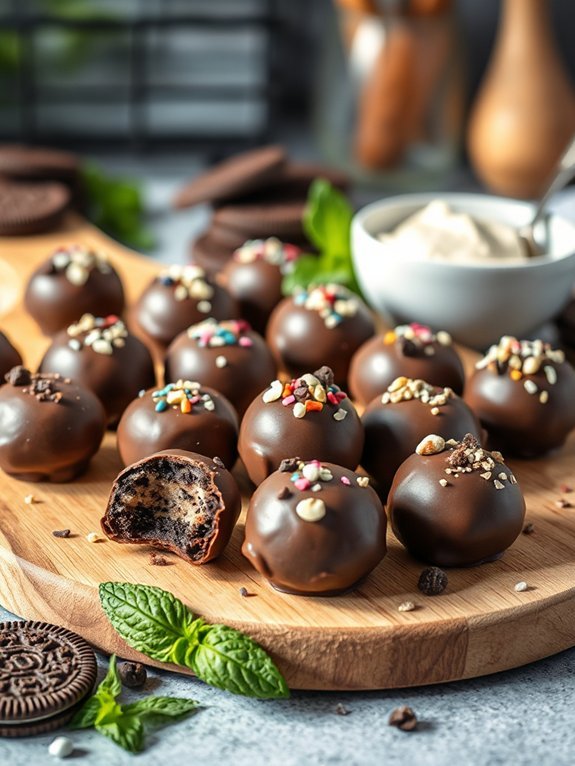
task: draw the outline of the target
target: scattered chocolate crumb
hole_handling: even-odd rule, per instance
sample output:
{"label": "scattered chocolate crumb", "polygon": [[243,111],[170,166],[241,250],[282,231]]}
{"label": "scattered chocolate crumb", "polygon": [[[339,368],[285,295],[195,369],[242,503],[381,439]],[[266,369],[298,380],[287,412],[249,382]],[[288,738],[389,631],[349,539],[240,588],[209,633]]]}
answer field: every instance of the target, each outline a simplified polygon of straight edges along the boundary
{"label": "scattered chocolate crumb", "polygon": [[556,508],[557,507],[563,509],[573,508],[573,504],[563,498],[558,499],[560,500],[555,501]]}
{"label": "scattered chocolate crumb", "polygon": [[399,337],[399,343],[401,351],[404,356],[413,357],[418,355],[418,347],[413,341],[409,339],[404,337]]}
{"label": "scattered chocolate crumb", "polygon": [[481,450],[481,446],[476,438],[472,434],[468,433],[463,438],[455,449],[454,448],[445,461],[452,467],[457,468],[468,463],[468,451],[471,450],[474,452]]}
{"label": "scattered chocolate crumb", "polygon": [[71,535],[71,530],[69,529],[63,529],[61,530],[54,530],[52,533],[53,536],[59,538],[67,538]]}
{"label": "scattered chocolate crumb", "polygon": [[288,458],[284,459],[280,462],[278,470],[281,472],[287,472],[292,473],[298,469],[298,466],[302,459],[298,457],[293,458]]}
{"label": "scattered chocolate crumb", "polygon": [[441,594],[446,588],[448,584],[448,578],[446,573],[441,569],[437,567],[426,567],[421,573],[418,582],[418,588],[425,596],[433,596]]}
{"label": "scattered chocolate crumb", "polygon": [[338,703],[335,708],[335,712],[336,714],[341,716],[345,716],[349,715],[351,711],[344,705],[342,703]]}
{"label": "scattered chocolate crumb", "polygon": [[286,499],[292,496],[292,493],[288,487],[286,486],[281,489],[277,494],[277,499],[282,500]]}
{"label": "scattered chocolate crumb", "polygon": [[172,563],[164,556],[155,552],[151,552],[149,558],[150,564],[156,566],[167,566]]}
{"label": "scattered chocolate crumb", "polygon": [[570,485],[564,483],[560,485],[559,490],[561,493],[566,494],[570,493],[574,490],[573,489]]}
{"label": "scattered chocolate crumb", "polygon": [[218,456],[214,456],[213,458],[213,462],[219,467],[221,468],[225,468],[225,466],[222,460]]}
{"label": "scattered chocolate crumb", "polygon": [[535,532],[535,528],[533,523],[530,522],[526,524],[525,525],[522,530],[522,533],[526,535],[530,535],[534,533]]}
{"label": "scattered chocolate crumb", "polygon": [[393,710],[389,718],[388,723],[390,726],[394,726],[404,731],[413,731],[417,726],[417,719],[413,710],[407,706],[402,706]]}
{"label": "scattered chocolate crumb", "polygon": [[246,587],[243,586],[239,588],[239,592],[242,597],[245,598],[251,597],[257,595],[254,593],[252,593],[248,591]]}
{"label": "scattered chocolate crumb", "polygon": [[31,505],[37,502],[35,497],[33,494],[29,494],[24,497],[24,503],[30,505]]}
{"label": "scattered chocolate crumb", "polygon": [[136,662],[123,662],[118,665],[118,674],[123,685],[129,688],[141,688],[145,683],[147,679],[147,671],[144,664]]}
{"label": "scattered chocolate crumb", "polygon": [[326,389],[333,385],[335,381],[333,370],[328,366],[324,365],[313,373],[314,375]]}
{"label": "scattered chocolate crumb", "polygon": [[31,372],[23,366],[16,366],[9,371],[5,376],[5,379],[8,384],[15,386],[28,386],[31,382]]}

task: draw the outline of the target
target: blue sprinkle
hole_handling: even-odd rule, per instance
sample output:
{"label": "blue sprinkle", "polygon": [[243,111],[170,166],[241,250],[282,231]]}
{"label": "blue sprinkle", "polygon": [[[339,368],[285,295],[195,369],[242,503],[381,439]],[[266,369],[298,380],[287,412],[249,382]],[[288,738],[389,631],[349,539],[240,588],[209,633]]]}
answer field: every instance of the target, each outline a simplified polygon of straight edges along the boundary
{"label": "blue sprinkle", "polygon": [[165,411],[168,407],[166,400],[161,399],[163,400],[158,401],[155,407],[155,411],[157,412],[161,412]]}
{"label": "blue sprinkle", "polygon": [[161,284],[167,286],[172,286],[170,285],[174,284],[174,280],[171,277],[167,276],[158,277]]}
{"label": "blue sprinkle", "polygon": [[290,476],[290,480],[293,482],[297,481],[300,477],[300,476],[299,472],[295,472]]}

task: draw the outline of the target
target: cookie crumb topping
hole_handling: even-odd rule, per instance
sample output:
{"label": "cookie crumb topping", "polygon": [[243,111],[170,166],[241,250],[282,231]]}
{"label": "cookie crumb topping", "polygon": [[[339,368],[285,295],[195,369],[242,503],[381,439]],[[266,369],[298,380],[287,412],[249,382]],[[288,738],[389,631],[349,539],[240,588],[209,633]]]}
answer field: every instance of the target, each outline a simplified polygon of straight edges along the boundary
{"label": "cookie crumb topping", "polygon": [[417,323],[413,323],[405,325],[399,325],[392,330],[386,332],[383,339],[385,345],[390,345],[396,342],[404,356],[434,356],[436,352],[436,344],[443,346],[450,346],[452,342],[451,336],[445,331],[439,331],[435,333],[427,326]]}
{"label": "cookie crumb topping", "polygon": [[72,244],[65,247],[60,248],[51,255],[51,268],[53,274],[64,274],[65,278],[72,284],[79,287],[83,286],[88,280],[94,269],[102,274],[108,274],[112,272],[107,256],[79,244]]}
{"label": "cookie crumb topping", "polygon": [[177,382],[168,384],[163,388],[152,392],[151,396],[155,407],[155,411],[159,413],[164,412],[171,408],[179,411],[184,414],[191,414],[194,410],[202,409],[208,411],[214,411],[215,407],[214,401],[208,393],[202,392],[199,382],[179,379]]}
{"label": "cookie crumb topping", "polygon": [[382,396],[381,401],[384,405],[390,403],[394,404],[415,399],[432,407],[432,414],[439,414],[438,408],[446,405],[455,395],[452,389],[448,387],[440,388],[432,385],[423,380],[408,378],[404,376],[400,376],[392,382]]}
{"label": "cookie crumb topping", "polygon": [[69,326],[67,332],[69,337],[68,346],[75,351],[79,351],[83,348],[89,347],[96,353],[107,355],[112,355],[116,349],[124,347],[128,336],[128,331],[123,321],[115,315],[109,315],[105,317],[97,317],[86,312],[78,322]]}
{"label": "cookie crumb topping", "polygon": [[274,380],[262,395],[262,401],[267,404],[280,400],[283,406],[290,407],[295,418],[304,418],[309,412],[316,411],[321,412],[326,405],[337,408],[333,415],[334,420],[343,421],[347,415],[347,411],[339,406],[342,401],[347,398],[347,394],[334,384],[334,376],[331,368],[324,366],[312,374],[308,373],[284,383],[279,380]]}
{"label": "cookie crumb topping", "polygon": [[13,368],[4,378],[8,384],[21,389],[23,393],[33,396],[40,402],[46,402],[59,403],[63,397],[63,393],[60,389],[60,383],[69,384],[72,380],[63,377],[58,373],[31,373],[26,367],[18,366]]}
{"label": "cookie crumb topping", "polygon": [[233,257],[236,262],[244,264],[248,264],[262,260],[272,265],[279,267],[282,273],[287,273],[303,252],[300,248],[295,245],[283,242],[275,237],[270,237],[266,239],[254,239],[248,240],[239,248],[235,250]]}
{"label": "cookie crumb topping", "polygon": [[295,306],[302,306],[308,310],[317,312],[324,321],[325,326],[329,329],[333,329],[346,319],[356,315],[359,308],[358,300],[352,292],[341,285],[333,283],[311,286],[307,289],[298,288],[294,293],[293,298]]}
{"label": "cookie crumb topping", "polygon": [[251,330],[250,324],[244,320],[232,320],[218,321],[212,317],[188,328],[187,333],[189,338],[195,340],[200,348],[213,348],[229,346],[238,346],[248,348],[253,346],[253,342],[249,334]]}

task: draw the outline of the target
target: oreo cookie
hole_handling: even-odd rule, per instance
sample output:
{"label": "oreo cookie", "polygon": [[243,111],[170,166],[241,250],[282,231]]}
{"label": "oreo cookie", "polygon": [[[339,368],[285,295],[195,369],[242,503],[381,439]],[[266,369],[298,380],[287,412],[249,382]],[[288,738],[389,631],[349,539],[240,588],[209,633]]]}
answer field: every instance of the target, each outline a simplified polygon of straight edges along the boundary
{"label": "oreo cookie", "polygon": [[71,199],[71,192],[65,185],[56,182],[36,183],[23,183],[6,181],[0,183],[0,236],[15,236],[35,234],[45,232],[58,227]]}
{"label": "oreo cookie", "polygon": [[97,668],[94,652],[85,640],[67,629],[42,622],[30,621],[0,622],[0,737],[24,737],[50,732],[68,723],[90,693],[96,680]]}
{"label": "oreo cookie", "polygon": [[28,180],[56,180],[68,183],[75,182],[80,175],[80,159],[75,155],[64,151],[14,144],[16,145],[0,145],[0,175],[11,179]]}
{"label": "oreo cookie", "polygon": [[274,236],[286,241],[300,241],[304,236],[302,220],[306,205],[305,200],[299,201],[284,201],[265,203],[232,203],[220,207],[215,211],[213,221],[214,226],[225,227],[243,234],[245,239],[264,239],[270,236]]}

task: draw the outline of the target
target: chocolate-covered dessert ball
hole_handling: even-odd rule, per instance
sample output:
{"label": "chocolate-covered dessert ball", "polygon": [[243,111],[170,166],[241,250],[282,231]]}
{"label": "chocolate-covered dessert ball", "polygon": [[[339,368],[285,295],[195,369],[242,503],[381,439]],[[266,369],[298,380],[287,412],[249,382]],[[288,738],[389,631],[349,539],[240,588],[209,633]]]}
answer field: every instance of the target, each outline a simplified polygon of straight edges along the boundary
{"label": "chocolate-covered dessert ball", "polygon": [[231,319],[239,316],[239,306],[226,289],[207,276],[204,270],[199,267],[188,265],[182,266],[174,265],[160,273],[143,292],[134,308],[133,319],[144,334],[163,347],[168,346],[176,336],[190,326],[208,317],[219,319]]}
{"label": "chocolate-covered dessert ball", "polygon": [[165,381],[170,382],[185,379],[196,381],[221,393],[233,404],[240,418],[254,398],[265,388],[276,373],[276,367],[272,356],[262,337],[252,331],[246,320],[217,321],[211,318],[189,328],[178,336],[168,349],[165,360]]}
{"label": "chocolate-covered dessert ball", "polygon": [[334,382],[334,376],[330,368],[324,366],[312,374],[306,373],[285,383],[275,379],[264,392],[256,397],[246,412],[240,426],[239,452],[251,481],[258,485],[276,469],[284,458],[298,454],[302,460],[320,459],[354,470],[360,461],[364,441],[363,426],[353,405],[347,396]]}
{"label": "chocolate-covered dessert ball", "polygon": [[232,469],[237,457],[238,420],[234,409],[227,399],[210,388],[201,387],[196,381],[180,380],[175,383],[170,383],[161,389],[152,389],[141,393],[125,410],[119,423],[117,433],[117,446],[124,465],[134,463],[156,452],[171,449],[182,449],[199,453],[211,458],[219,457],[226,467]]}
{"label": "chocolate-covered dessert ball", "polygon": [[4,377],[12,368],[21,364],[22,360],[19,353],[4,333],[0,331],[0,385],[4,384]]}
{"label": "chocolate-covered dessert ball", "polygon": [[235,480],[218,458],[212,460],[199,454],[182,450],[168,450],[154,454],[124,469],[118,476],[113,484],[105,515],[100,522],[107,537],[119,543],[142,544],[173,552],[192,564],[203,564],[219,556],[228,542],[241,509],[241,495]]}
{"label": "chocolate-covered dessert ball", "polygon": [[575,426],[575,372],[565,359],[563,351],[554,349],[540,340],[528,341],[505,335],[497,345],[492,346],[485,357],[479,361],[466,386],[465,400],[478,416],[489,437],[488,444],[518,457],[536,457],[562,445],[569,433]]}
{"label": "chocolate-covered dessert ball", "polygon": [[123,322],[115,316],[100,318],[87,313],[76,323],[56,335],[41,362],[40,371],[56,373],[73,379],[78,383],[90,389],[98,396],[106,411],[109,426],[116,426],[124,410],[140,391],[155,386],[155,374],[151,355],[143,343],[128,332]]}
{"label": "chocolate-covered dessert ball", "polygon": [[471,566],[495,560],[513,543],[523,528],[525,503],[521,490],[511,469],[504,464],[501,453],[485,451],[470,433],[458,442],[451,440],[446,442],[438,435],[431,434],[424,438],[410,457],[401,465],[395,476],[387,503],[389,517],[394,532],[400,541],[416,559],[438,566]]}
{"label": "chocolate-covered dessert ball", "polygon": [[365,442],[361,464],[376,480],[378,490],[384,498],[389,491],[395,473],[403,461],[413,453],[416,447],[427,434],[434,433],[445,438],[461,439],[469,432],[481,440],[481,425],[467,404],[449,388],[435,387],[424,381],[401,377],[395,380],[382,395],[375,397],[366,409],[362,417],[365,433]]}
{"label": "chocolate-covered dessert ball", "polygon": [[344,592],[354,587],[376,567],[386,554],[386,515],[378,496],[369,485],[368,479],[338,465],[317,460],[307,461],[295,458],[282,461],[278,470],[271,474],[257,489],[251,499],[248,511],[242,552],[254,567],[278,590],[299,595],[329,596]]}
{"label": "chocolate-covered dessert ball", "polygon": [[350,362],[353,355],[362,344],[374,334],[375,328],[370,311],[360,298],[344,287],[336,284],[311,286],[308,290],[297,290],[292,297],[286,298],[275,308],[269,320],[266,337],[279,368],[284,369],[294,377],[324,364],[332,367],[337,385],[346,386]]}
{"label": "chocolate-covered dessert ball", "polygon": [[26,308],[38,324],[45,335],[54,335],[79,319],[83,314],[90,313],[102,316],[113,315],[121,315],[124,309],[124,293],[120,278],[103,253],[97,252],[85,246],[73,244],[60,248],[46,261],[39,266],[32,275],[27,286],[24,299]]}
{"label": "chocolate-covered dessert ball", "polygon": [[461,359],[453,347],[450,335],[444,331],[433,333],[430,328],[416,323],[401,325],[381,336],[376,336],[363,345],[356,353],[351,362],[349,377],[350,392],[355,400],[365,405],[377,396],[382,394],[395,379],[402,376],[415,379],[422,379],[435,386],[452,388],[455,393],[459,394],[463,392],[465,376]]}
{"label": "chocolate-covered dessert ball", "polygon": [[30,482],[46,481],[57,482],[71,481],[86,470],[91,459],[99,448],[105,431],[105,412],[98,398],[88,389],[56,374],[33,374],[24,367],[15,367],[6,375],[6,385],[0,386],[0,468],[10,476]]}
{"label": "chocolate-covered dessert ball", "polygon": [[246,319],[257,332],[263,334],[272,311],[282,298],[282,279],[292,269],[295,262],[303,251],[295,245],[282,242],[274,236],[267,239],[249,240],[241,247],[236,250],[221,274],[222,282],[231,294],[238,302],[242,318]]}

